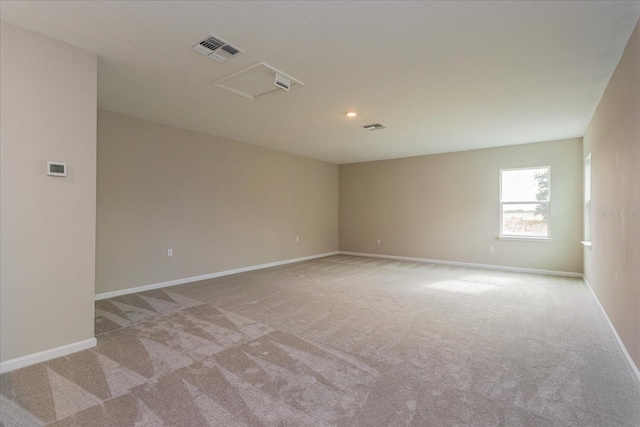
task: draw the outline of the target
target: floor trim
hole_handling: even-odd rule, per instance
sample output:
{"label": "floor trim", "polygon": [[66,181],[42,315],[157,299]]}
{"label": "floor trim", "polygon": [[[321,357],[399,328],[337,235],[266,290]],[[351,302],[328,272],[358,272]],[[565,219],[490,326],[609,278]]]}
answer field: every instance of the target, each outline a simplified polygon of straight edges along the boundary
{"label": "floor trim", "polygon": [[340,253],[337,251],[326,253],[268,263],[245,267],[197,276],[179,279],[120,290],[97,294],[95,296],[95,300],[101,300],[118,296],[178,285],[204,280],[230,275],[256,270],[283,265],[335,255]]}
{"label": "floor trim", "polygon": [[572,277],[582,278],[583,277],[582,273],[569,272],[548,270],[525,268],[505,266],[484,264],[449,261],[407,257],[388,255],[375,254],[340,251],[339,254],[389,259],[426,263],[442,264],[469,267],[520,272],[528,273],[552,275]]}
{"label": "floor trim", "polygon": [[583,279],[601,310],[620,348],[624,354],[627,360],[639,383],[640,383],[640,371],[634,362],[617,332],[607,313],[602,305],[599,300],[595,292],[591,286],[589,282],[583,274]]}
{"label": "floor trim", "polygon": [[97,342],[96,338],[91,338],[86,340],[80,341],[39,352],[8,360],[0,363],[0,374],[8,372],[42,362],[80,351],[96,346]]}

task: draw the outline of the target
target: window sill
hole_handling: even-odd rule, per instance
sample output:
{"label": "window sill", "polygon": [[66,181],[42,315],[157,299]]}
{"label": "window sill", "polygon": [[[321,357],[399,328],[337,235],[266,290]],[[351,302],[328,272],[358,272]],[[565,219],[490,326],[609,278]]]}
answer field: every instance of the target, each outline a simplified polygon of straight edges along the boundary
{"label": "window sill", "polygon": [[548,243],[552,242],[552,238],[548,237],[542,237],[514,236],[499,236],[497,237],[501,240],[523,241],[527,241],[544,242]]}
{"label": "window sill", "polygon": [[590,247],[592,246],[592,242],[590,241],[581,241],[581,244],[586,247]]}

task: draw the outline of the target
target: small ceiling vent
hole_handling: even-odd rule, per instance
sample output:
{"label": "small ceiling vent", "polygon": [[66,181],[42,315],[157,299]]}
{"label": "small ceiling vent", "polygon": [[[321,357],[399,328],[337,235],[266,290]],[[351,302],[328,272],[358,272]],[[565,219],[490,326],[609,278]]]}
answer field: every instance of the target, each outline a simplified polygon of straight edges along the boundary
{"label": "small ceiling vent", "polygon": [[287,91],[290,91],[291,84],[291,80],[288,78],[279,73],[275,73],[275,80],[274,84],[278,87]]}
{"label": "small ceiling vent", "polygon": [[376,124],[372,124],[368,125],[362,127],[365,129],[371,131],[383,129],[387,128],[385,126],[379,123],[374,123]]}
{"label": "small ceiling vent", "polygon": [[222,62],[242,52],[243,51],[229,44],[220,38],[211,34],[209,34],[192,46],[192,49],[218,62]]}

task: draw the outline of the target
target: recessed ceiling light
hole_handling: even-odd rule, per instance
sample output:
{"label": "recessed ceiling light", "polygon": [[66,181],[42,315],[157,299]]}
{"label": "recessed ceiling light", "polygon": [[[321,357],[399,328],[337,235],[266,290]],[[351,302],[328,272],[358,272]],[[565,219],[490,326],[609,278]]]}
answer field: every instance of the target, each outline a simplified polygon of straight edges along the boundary
{"label": "recessed ceiling light", "polygon": [[357,116],[357,112],[353,111],[348,111],[347,113],[346,111],[346,116],[349,117],[353,117]]}

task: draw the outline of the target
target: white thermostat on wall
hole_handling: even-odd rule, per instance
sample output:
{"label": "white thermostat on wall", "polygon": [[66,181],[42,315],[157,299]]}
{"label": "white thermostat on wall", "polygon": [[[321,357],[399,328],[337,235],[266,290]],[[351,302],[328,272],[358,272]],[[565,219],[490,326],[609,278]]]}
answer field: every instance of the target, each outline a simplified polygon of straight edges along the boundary
{"label": "white thermostat on wall", "polygon": [[47,175],[52,176],[56,176],[63,177],[67,176],[67,170],[66,163],[50,161],[48,161],[47,164]]}

